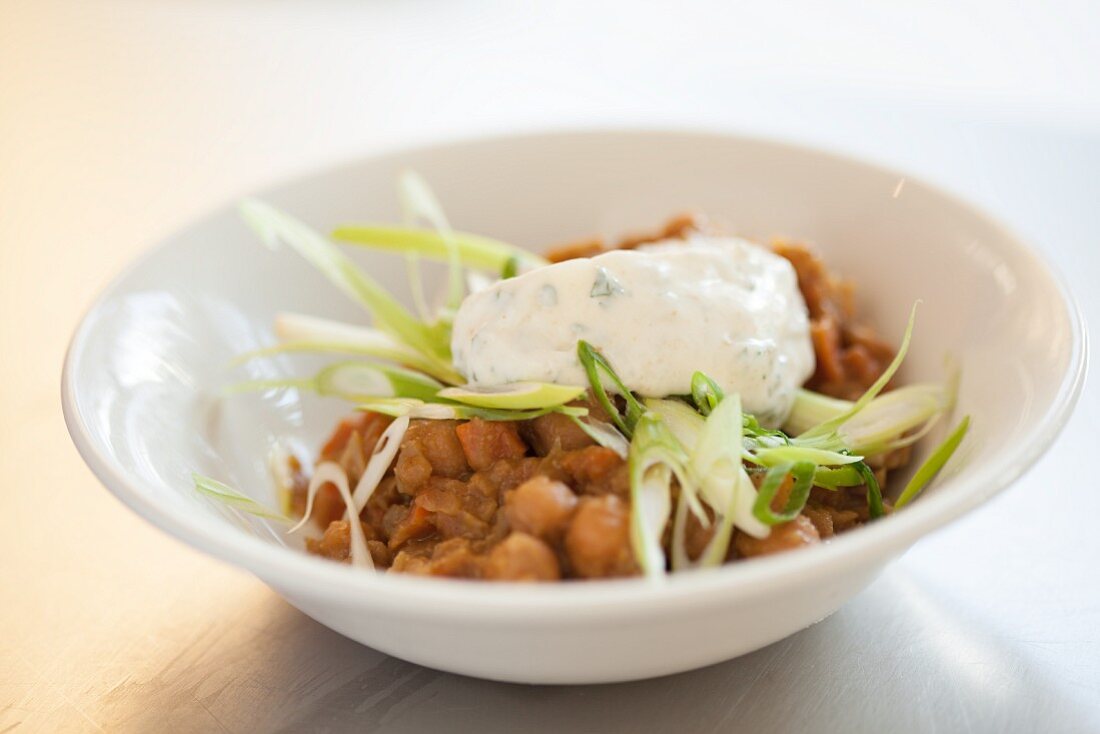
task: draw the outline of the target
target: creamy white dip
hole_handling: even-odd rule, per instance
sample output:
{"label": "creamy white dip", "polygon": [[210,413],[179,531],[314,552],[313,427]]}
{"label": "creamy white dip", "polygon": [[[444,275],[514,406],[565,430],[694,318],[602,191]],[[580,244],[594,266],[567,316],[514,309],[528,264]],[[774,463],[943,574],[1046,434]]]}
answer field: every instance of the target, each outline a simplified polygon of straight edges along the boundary
{"label": "creamy white dip", "polygon": [[526,380],[576,385],[588,384],[577,356],[577,340],[586,340],[604,354],[628,388],[646,397],[689,394],[693,372],[704,371],[730,393],[739,393],[746,411],[773,425],[784,420],[792,405],[796,389],[814,372],[814,358],[806,306],[797,285],[796,274],[787,260],[756,244],[734,238],[697,237],[688,241],[661,242],[631,251],[612,251],[593,258],[572,260],[539,268],[471,294],[463,301],[454,321],[452,348],[455,367],[471,384],[488,386]]}

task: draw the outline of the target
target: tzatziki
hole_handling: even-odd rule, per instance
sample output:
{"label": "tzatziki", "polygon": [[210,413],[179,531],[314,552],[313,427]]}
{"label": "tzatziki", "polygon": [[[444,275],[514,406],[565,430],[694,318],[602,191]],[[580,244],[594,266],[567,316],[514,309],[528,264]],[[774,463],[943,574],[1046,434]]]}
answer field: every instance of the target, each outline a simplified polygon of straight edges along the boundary
{"label": "tzatziki", "polygon": [[685,241],[668,241],[549,265],[494,284],[465,298],[455,317],[452,338],[454,366],[472,385],[489,386],[525,380],[585,386],[587,378],[577,356],[577,340],[587,340],[607,358],[627,387],[647,398],[689,394],[693,373],[703,371],[728,392],[740,394],[744,409],[771,425],[779,424],[790,411],[797,390],[814,371],[814,355],[806,306],[790,263],[766,248],[738,238],[698,237]]}

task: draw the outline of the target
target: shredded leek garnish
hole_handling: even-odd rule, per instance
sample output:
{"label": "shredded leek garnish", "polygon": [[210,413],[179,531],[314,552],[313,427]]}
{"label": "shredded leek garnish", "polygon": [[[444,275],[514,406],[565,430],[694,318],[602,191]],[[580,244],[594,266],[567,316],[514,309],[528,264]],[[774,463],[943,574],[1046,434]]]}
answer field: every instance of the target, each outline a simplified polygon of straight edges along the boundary
{"label": "shredded leek garnish", "polygon": [[238,365],[253,359],[282,353],[305,352],[323,352],[362,355],[397,363],[425,373],[447,384],[460,384],[464,379],[449,365],[434,359],[429,359],[389,334],[378,329],[294,313],[278,314],[275,320],[275,333],[282,343],[277,345],[245,353],[237,357],[232,364]]}
{"label": "shredded leek garnish", "polygon": [[[837,428],[837,433],[851,450],[862,454],[875,455],[915,442],[934,426],[940,416],[951,409],[954,401],[950,380],[947,384],[918,384],[902,387],[879,396]],[[832,419],[850,410],[854,403],[821,395],[800,389],[796,398],[793,410],[784,427],[793,434],[806,430],[816,423]]]}
{"label": "shredded leek garnish", "polygon": [[629,442],[613,425],[596,419],[590,416],[586,417],[570,416],[571,420],[599,445],[614,451],[623,458],[627,458],[629,449]]}
{"label": "shredded leek garnish", "polygon": [[417,313],[422,321],[427,322],[431,320],[431,311],[426,298],[420,268],[420,258],[414,254],[405,254],[406,271],[412,300]]}
{"label": "shredded leek garnish", "polygon": [[256,500],[229,486],[217,480],[192,472],[192,479],[195,490],[203,495],[217,500],[230,507],[258,517],[285,522],[289,522],[288,518],[283,514],[269,508]]}
{"label": "shredded leek garnish", "polygon": [[[449,256],[445,239],[438,232],[381,225],[342,225],[332,232],[333,239],[351,244],[402,253],[414,253],[425,258],[447,261]],[[451,238],[457,249],[460,260],[465,267],[501,274],[511,259],[516,263],[516,271],[541,267],[549,262],[533,253],[490,238],[462,232],[451,231]]]}
{"label": "shredded leek garnish", "polygon": [[314,497],[321,487],[327,484],[331,484],[336,487],[345,504],[345,518],[349,524],[351,565],[373,569],[373,559],[367,547],[365,534],[360,523],[358,513],[353,510],[355,504],[349,487],[347,474],[341,466],[334,462],[323,462],[316,467],[307,492],[307,506],[302,519],[291,531],[299,530],[311,516]]}
{"label": "shredded leek garnish", "polygon": [[839,467],[823,467],[819,466],[815,472],[814,485],[831,490],[835,490],[841,487],[849,487],[863,485],[863,480],[860,474],[851,464]]}
{"label": "shredded leek garnish", "polygon": [[701,566],[717,565],[725,560],[734,526],[753,537],[766,537],[769,532],[768,527],[759,522],[752,514],[756,491],[745,471],[742,461],[741,441],[743,429],[743,415],[739,396],[733,395],[721,400],[708,417],[692,454],[692,465],[700,482],[700,495],[719,516],[715,533],[699,560]]}
{"label": "shredded leek garnish", "polygon": [[899,496],[894,505],[895,509],[899,509],[917,497],[934,476],[941,470],[954,453],[965,436],[969,428],[970,416],[965,416],[959,424],[954,428],[945,441],[938,446],[924,463],[920,466]]}
{"label": "shredded leek garnish", "polygon": [[841,466],[861,461],[862,457],[840,452],[794,445],[783,445],[773,447],[761,448],[746,454],[745,458],[753,463],[770,467],[790,463],[811,463],[815,465]]}
{"label": "shredded leek garnish", "polygon": [[631,443],[628,462],[630,477],[631,505],[631,518],[630,537],[636,560],[644,575],[651,578],[662,578],[666,569],[666,560],[662,545],[663,534],[671,513],[671,483],[674,475],[684,484],[683,470],[685,457],[682,449],[668,430],[661,423],[661,418],[653,412],[645,412],[638,418]]}
{"label": "shredded leek garnish", "polygon": [[774,446],[779,445],[789,444],[790,440],[789,436],[781,430],[775,429],[768,429],[762,426],[756,417],[747,413],[743,415],[743,429],[746,436],[756,440],[761,445],[770,445]]}
{"label": "shredded leek garnish", "polygon": [[436,197],[423,179],[415,171],[407,170],[400,175],[398,185],[399,193],[407,219],[413,224],[418,219],[423,219],[434,228],[442,240],[448,265],[448,294],[446,306],[448,312],[453,314],[458,308],[464,295],[464,286],[460,254],[449,223]]}
{"label": "shredded leek garnish", "polygon": [[742,464],[741,449],[742,419],[740,397],[732,394],[728,400],[722,400],[701,425],[697,438],[692,444],[691,463],[700,482],[700,492],[705,501],[720,515],[729,516],[734,512],[736,484]]}
{"label": "shredded leek garnish", "polygon": [[396,367],[358,362],[344,362],[325,367],[312,378],[260,379],[238,383],[227,388],[228,393],[234,393],[284,388],[310,389],[320,395],[340,398],[355,403],[375,397],[393,397],[432,400],[443,387],[441,383],[421,373]]}
{"label": "shredded leek garnish", "polygon": [[683,447],[692,447],[698,445],[705,423],[704,418],[697,412],[682,401],[675,399],[651,399],[644,399],[644,404],[647,409],[660,415],[669,429]]}
{"label": "shredded leek garnish", "polygon": [[672,527],[669,564],[672,572],[679,572],[690,568],[693,564],[686,547],[687,543],[686,536],[688,509],[685,497],[680,496],[676,504],[672,522]]}
{"label": "shredded leek garnish", "polygon": [[361,513],[394,460],[411,420],[407,415],[395,419],[380,436],[364,471],[352,495],[356,516]]}
{"label": "shredded leek garnish", "polygon": [[837,432],[842,425],[862,411],[887,385],[899,368],[907,352],[912,336],[918,303],[913,305],[908,322],[901,344],[894,359],[883,373],[859,399],[843,412],[811,428],[795,437],[795,441],[804,445],[815,443],[828,447],[843,448],[844,442]]}
{"label": "shredded leek garnish", "polygon": [[440,403],[427,403],[419,399],[403,398],[374,397],[367,400],[360,401],[356,407],[360,410],[395,417],[407,416],[411,418],[439,420],[457,419],[459,415],[458,406]]}
{"label": "shredded leek garnish", "polygon": [[415,318],[380,285],[357,267],[350,259],[323,237],[298,220],[258,200],[246,200],[240,207],[243,218],[260,236],[263,242],[271,248],[284,241],[329,279],[337,287],[362,305],[374,316],[380,327],[429,359],[449,365],[449,344],[440,341],[429,327]]}
{"label": "shredded leek garnish", "polygon": [[535,382],[518,382],[488,388],[472,385],[451,387],[439,391],[439,397],[462,404],[483,408],[513,410],[526,410],[550,408],[559,406],[579,398],[585,391],[583,387],[569,386]]}
{"label": "shredded leek garnish", "polygon": [[298,469],[302,468],[297,452],[291,446],[289,442],[278,441],[272,445],[268,455],[268,467],[269,473],[274,483],[280,511],[285,517],[290,517],[292,513],[292,498],[294,482],[294,476],[291,461],[299,462]]}
{"label": "shredded leek garnish", "polygon": [[650,399],[645,401],[646,409],[661,418],[663,424],[660,430],[670,432],[669,443],[675,442],[680,447],[680,455],[683,468],[680,473],[685,477],[685,481],[681,481],[681,498],[705,527],[710,525],[710,520],[698,498],[699,481],[687,447],[697,446],[705,423],[697,413],[685,403],[674,399]]}
{"label": "shredded leek garnish", "polygon": [[361,410],[388,415],[392,417],[407,416],[414,418],[437,420],[464,420],[474,418],[493,421],[515,421],[532,419],[551,413],[559,413],[572,417],[582,417],[588,414],[587,408],[566,405],[530,410],[513,410],[482,408],[455,403],[431,402],[405,398],[374,398],[361,402],[356,406]]}

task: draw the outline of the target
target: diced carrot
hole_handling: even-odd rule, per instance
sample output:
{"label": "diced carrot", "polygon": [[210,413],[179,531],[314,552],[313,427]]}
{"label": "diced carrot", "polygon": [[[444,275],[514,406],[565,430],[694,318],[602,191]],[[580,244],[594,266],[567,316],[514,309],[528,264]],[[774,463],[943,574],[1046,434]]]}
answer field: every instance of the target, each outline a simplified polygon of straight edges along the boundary
{"label": "diced carrot", "polygon": [[527,448],[518,434],[517,423],[509,421],[487,421],[475,418],[456,427],[455,431],[461,444],[468,464],[475,470],[482,470],[503,459],[520,458],[526,455]]}
{"label": "diced carrot", "polygon": [[368,451],[372,451],[374,446],[392,419],[381,414],[363,411],[345,418],[339,423],[321,451],[321,460],[336,461],[353,433],[359,432],[363,438],[364,446]]}
{"label": "diced carrot", "polygon": [[614,450],[600,446],[591,446],[578,451],[570,452],[562,458],[562,467],[581,484],[600,483],[614,470],[623,464],[623,459]]}
{"label": "diced carrot", "polygon": [[388,545],[391,550],[396,549],[410,540],[424,537],[434,532],[434,526],[431,521],[432,514],[418,503],[414,502],[405,518],[400,521],[389,538]]}
{"label": "diced carrot", "polygon": [[606,249],[603,240],[598,237],[594,237],[563,244],[552,248],[546,253],[549,261],[555,263],[572,259],[592,257],[601,253]]}
{"label": "diced carrot", "polygon": [[333,484],[326,484],[319,488],[315,496],[312,517],[313,522],[319,527],[326,528],[333,522],[343,518],[346,507],[338,489]]}
{"label": "diced carrot", "polygon": [[830,317],[825,317],[811,325],[811,334],[817,358],[817,372],[827,381],[841,381],[844,377],[844,371],[840,359],[840,336],[835,322]]}
{"label": "diced carrot", "polygon": [[865,346],[857,344],[845,350],[842,360],[850,379],[865,384],[873,383],[877,379],[879,371],[877,362],[873,358]]}

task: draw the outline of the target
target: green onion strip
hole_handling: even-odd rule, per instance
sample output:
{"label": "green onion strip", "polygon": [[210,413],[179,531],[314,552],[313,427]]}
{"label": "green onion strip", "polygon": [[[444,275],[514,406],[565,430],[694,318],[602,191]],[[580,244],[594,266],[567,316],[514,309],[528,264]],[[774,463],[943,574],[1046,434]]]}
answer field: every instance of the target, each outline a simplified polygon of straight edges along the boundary
{"label": "green onion strip", "polygon": [[[796,518],[804,507],[812,489],[816,465],[808,462],[778,464],[770,467],[759,489],[753,508],[753,513],[762,523],[771,526],[790,521]],[[772,510],[771,504],[781,486],[786,482],[789,475],[794,482],[782,511]]]}
{"label": "green onion strip", "polygon": [[970,417],[966,416],[952,431],[944,442],[938,446],[924,463],[920,466],[899,496],[895,504],[895,509],[901,508],[916,498],[930,481],[942,468],[952,456],[967,433],[970,423]]}
{"label": "green onion strip", "polygon": [[[632,437],[636,423],[646,411],[614,371],[609,362],[592,345],[582,340],[577,343],[578,358],[585,372],[596,400],[618,428],[628,439]],[[627,408],[625,414],[621,413],[608,394],[603,383],[604,376],[614,384],[625,401]]]}

